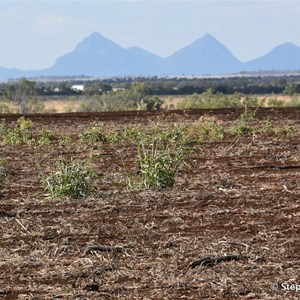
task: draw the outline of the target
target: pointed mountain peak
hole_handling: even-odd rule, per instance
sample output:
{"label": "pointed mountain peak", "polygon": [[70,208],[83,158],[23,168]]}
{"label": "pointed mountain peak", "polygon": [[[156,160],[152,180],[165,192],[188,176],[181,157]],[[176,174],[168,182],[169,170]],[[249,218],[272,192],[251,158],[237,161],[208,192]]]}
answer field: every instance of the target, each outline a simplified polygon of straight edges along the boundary
{"label": "pointed mountain peak", "polygon": [[208,33],[206,33],[206,35],[205,33],[201,39],[206,40],[212,40],[217,41],[215,37]]}
{"label": "pointed mountain peak", "polygon": [[191,44],[183,48],[176,52],[167,59],[168,66],[170,73],[179,74],[213,74],[232,73],[239,69],[241,62],[222,44],[209,34],[205,34],[204,36],[198,39]]}
{"label": "pointed mountain peak", "polygon": [[99,32],[95,32],[90,35],[84,39],[78,44],[77,45],[75,49],[76,52],[85,53],[91,52],[108,49],[117,48],[122,49],[122,47],[121,47],[112,41],[98,33]]}
{"label": "pointed mountain peak", "polygon": [[103,36],[100,33],[96,32],[95,32],[91,34],[82,40],[78,45],[79,45],[83,43],[98,43],[102,41],[109,40]]}
{"label": "pointed mountain peak", "polygon": [[195,44],[204,45],[221,44],[215,37],[210,34],[206,33],[206,34],[202,36],[202,37],[198,39],[194,42]]}
{"label": "pointed mountain peak", "polygon": [[104,38],[103,35],[102,35],[98,32],[94,32],[90,34],[87,38],[88,39],[95,39]]}

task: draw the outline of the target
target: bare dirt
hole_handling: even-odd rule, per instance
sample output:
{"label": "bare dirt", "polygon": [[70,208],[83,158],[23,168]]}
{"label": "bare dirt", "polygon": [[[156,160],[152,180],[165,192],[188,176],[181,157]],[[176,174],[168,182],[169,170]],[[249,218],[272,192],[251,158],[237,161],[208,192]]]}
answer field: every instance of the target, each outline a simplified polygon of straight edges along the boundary
{"label": "bare dirt", "polygon": [[[298,299],[300,291],[300,266],[300,109],[264,109],[257,110],[257,124],[269,118],[277,127],[292,126],[296,133],[291,137],[272,134],[260,134],[239,137],[228,135],[222,142],[208,142],[197,145],[187,159],[189,167],[180,170],[174,187],[159,190],[127,189],[124,183],[124,163],[132,174],[138,171],[134,161],[135,147],[129,144],[87,144],[79,141],[78,135],[96,123],[102,123],[109,127],[120,128],[130,125],[150,126],[159,119],[165,122],[195,122],[202,115],[213,115],[227,127],[240,115],[241,110],[197,110],[169,112],[130,112],[118,113],[37,115],[25,116],[35,123],[34,134],[46,129],[69,138],[70,142],[63,145],[57,141],[49,147],[34,145],[1,145],[0,157],[5,163],[0,170],[5,176],[1,189],[0,208],[0,299]],[[94,196],[84,199],[48,199],[41,184],[41,177],[59,157],[70,158],[91,158],[96,171],[103,175]],[[11,126],[21,116],[15,115],[0,115]],[[191,265],[196,261],[209,257],[211,263]],[[234,255],[237,259],[217,259],[228,255]]]}

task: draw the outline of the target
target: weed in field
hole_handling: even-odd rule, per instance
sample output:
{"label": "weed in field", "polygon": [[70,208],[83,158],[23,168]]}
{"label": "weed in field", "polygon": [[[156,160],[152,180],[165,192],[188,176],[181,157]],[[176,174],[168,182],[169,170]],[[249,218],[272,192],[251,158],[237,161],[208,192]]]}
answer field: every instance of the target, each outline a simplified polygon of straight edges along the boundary
{"label": "weed in field", "polygon": [[3,121],[0,128],[2,135],[3,143],[8,145],[12,145],[29,144],[33,142],[34,138],[32,134],[32,129],[34,125],[32,121],[28,120],[27,120],[23,117],[22,117],[17,120],[17,124],[14,128],[9,128]]}
{"label": "weed in field", "polygon": [[249,109],[246,105],[244,108],[244,112],[242,113],[238,119],[238,121],[243,122],[252,122],[256,120],[256,111],[257,107],[255,110]]}
{"label": "weed in field", "polygon": [[0,124],[0,133],[1,135],[5,134],[5,133],[8,129],[8,127],[5,121],[6,120],[2,120],[2,122]]}
{"label": "weed in field", "polygon": [[50,146],[52,142],[59,139],[59,137],[55,134],[51,132],[44,130],[43,129],[39,136],[37,141],[39,145],[44,146]]}
{"label": "weed in field", "polygon": [[3,181],[5,176],[3,175],[5,174],[0,173],[0,198],[2,193],[2,191],[1,193],[3,186]]}
{"label": "weed in field", "polygon": [[96,175],[91,169],[87,162],[83,161],[77,161],[73,159],[69,161],[60,160],[56,164],[47,177],[43,179],[43,184],[50,197],[52,198],[64,196],[76,199],[88,196],[92,193],[94,187],[93,185]]}
{"label": "weed in field", "polygon": [[187,128],[188,128],[186,124],[173,124],[166,127],[163,127],[163,126],[159,124],[154,128],[155,130],[152,135],[152,140],[156,140],[167,143],[174,143],[179,142],[181,143],[185,141],[186,137]]}
{"label": "weed in field", "polygon": [[206,92],[199,94],[194,94],[185,98],[177,104],[177,109],[181,109],[202,108],[206,109],[227,108],[239,108],[243,106],[241,99],[242,98],[241,94],[237,93],[230,95],[225,95],[221,93],[214,93],[212,89],[208,89]]}
{"label": "weed in field", "polygon": [[5,177],[5,171],[6,161],[5,159],[0,157],[0,197],[1,195],[1,191],[3,187],[3,181]]}
{"label": "weed in field", "polygon": [[0,103],[0,113],[12,113],[12,111],[6,104],[2,103]]}
{"label": "weed in field", "polygon": [[278,136],[283,136],[292,137],[294,136],[296,132],[294,128],[289,126],[285,127],[275,127],[274,123],[271,120],[267,119],[264,124],[260,130],[260,132],[268,134],[274,134]]}
{"label": "weed in field", "polygon": [[260,132],[267,134],[269,134],[273,133],[274,127],[274,125],[273,121],[268,118],[264,123],[260,130]]}
{"label": "weed in field", "polygon": [[238,121],[232,126],[228,129],[229,134],[233,135],[242,136],[253,135],[255,132],[255,128],[252,126],[247,124],[246,122]]}
{"label": "weed in field", "polygon": [[277,99],[276,97],[271,97],[273,98],[269,98],[268,101],[268,107],[283,107],[285,106],[285,102],[282,100]]}
{"label": "weed in field", "polygon": [[286,105],[284,106],[289,107],[300,107],[300,100],[299,96],[294,95],[290,101],[286,103]]}
{"label": "weed in field", "polygon": [[123,169],[123,170],[125,177],[126,185],[128,189],[132,189],[133,187],[133,182],[131,176],[129,174],[129,170],[128,166],[125,161],[125,157],[122,150],[120,149],[114,149],[114,151],[117,156],[121,161]]}
{"label": "weed in field", "polygon": [[21,131],[31,130],[34,126],[34,124],[31,120],[27,119],[24,117],[20,117],[17,121],[18,126]]}
{"label": "weed in field", "polygon": [[202,142],[213,142],[222,141],[224,137],[224,132],[225,134],[224,128],[222,125],[216,118],[207,116],[202,116],[197,122],[192,124],[187,130],[185,137],[185,141],[188,142],[194,141],[195,143]]}
{"label": "weed in field", "polygon": [[263,100],[259,102],[257,98],[256,97],[252,97],[246,96],[244,100],[243,101],[243,105],[246,107],[244,108],[249,107],[254,107],[263,106],[264,104],[264,100]]}
{"label": "weed in field", "polygon": [[110,127],[105,124],[101,123],[100,124],[96,123],[94,123],[94,125],[87,130],[83,132],[79,135],[80,140],[84,142],[91,143],[116,143],[120,141],[120,140],[125,137],[117,133],[114,129],[114,128]]}
{"label": "weed in field", "polygon": [[229,134],[234,135],[243,136],[248,135],[252,135],[254,134],[256,130],[254,126],[248,123],[255,121],[256,119],[256,108],[255,110],[251,110],[246,106],[245,105],[244,111],[235,122],[228,130]]}
{"label": "weed in field", "polygon": [[294,128],[289,126],[281,128],[278,127],[275,127],[274,130],[274,134],[278,136],[280,136],[293,137],[295,134],[296,133]]}
{"label": "weed in field", "polygon": [[59,145],[62,146],[66,146],[71,144],[71,139],[69,137],[65,136],[60,136],[59,139]]}
{"label": "weed in field", "polygon": [[6,160],[5,159],[0,157],[0,167],[4,167],[6,163]]}
{"label": "weed in field", "polygon": [[124,140],[131,143],[139,143],[143,141],[144,143],[147,138],[147,135],[145,131],[145,130],[138,126],[134,126],[136,127],[126,127],[124,128],[123,137]]}
{"label": "weed in field", "polygon": [[85,142],[92,143],[100,142],[101,143],[107,143],[109,140],[105,133],[103,133],[100,129],[94,128],[92,128],[88,130],[81,133],[79,136],[80,139]]}
{"label": "weed in field", "polygon": [[210,141],[213,142],[222,141],[224,137],[224,129],[222,125],[214,118],[210,117],[207,117],[200,119],[201,124],[197,133],[199,142],[206,142]]}
{"label": "weed in field", "polygon": [[171,151],[171,150],[168,146],[161,148],[159,143],[155,141],[149,147],[144,144],[140,144],[138,147],[138,160],[141,176],[140,187],[148,189],[155,188],[161,188],[172,187],[175,183],[175,178],[177,174],[179,166],[184,162],[184,152],[180,148],[175,151]]}

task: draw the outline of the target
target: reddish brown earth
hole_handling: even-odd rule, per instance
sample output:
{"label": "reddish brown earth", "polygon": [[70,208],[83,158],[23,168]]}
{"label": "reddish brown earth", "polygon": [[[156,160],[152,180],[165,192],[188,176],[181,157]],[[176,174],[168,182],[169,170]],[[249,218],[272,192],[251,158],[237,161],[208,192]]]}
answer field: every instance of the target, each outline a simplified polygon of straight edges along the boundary
{"label": "reddish brown earth", "polygon": [[[35,124],[34,134],[44,129],[69,137],[71,142],[65,145],[55,144],[49,147],[33,145],[8,146],[2,143],[0,156],[6,163],[0,171],[5,175],[0,198],[0,299],[300,299],[300,109],[261,109],[257,111],[257,125],[269,117],[277,127],[292,126],[296,132],[293,137],[271,134],[260,134],[242,137],[228,136],[221,142],[208,142],[195,146],[187,160],[189,168],[182,167],[173,188],[154,190],[126,189],[123,162],[131,174],[138,172],[134,159],[137,147],[127,144],[87,144],[79,141],[78,135],[98,121],[112,128],[136,125],[150,126],[159,119],[169,123],[179,121],[189,123],[196,121],[202,114],[214,115],[225,127],[231,125],[242,111],[225,109],[212,111],[176,111],[177,115],[173,117],[170,112],[142,113],[138,112],[86,114],[36,115],[28,116]],[[41,174],[46,173],[59,157],[70,158],[92,158],[94,169],[103,175],[94,195],[85,199],[48,199],[41,184]],[[206,257],[215,258],[230,254],[241,256],[239,260],[222,261],[213,265],[204,265],[191,268],[192,263]],[[0,118],[12,126],[19,116],[3,114]],[[124,162],[117,153],[123,153]],[[292,290],[298,284],[299,291]]]}

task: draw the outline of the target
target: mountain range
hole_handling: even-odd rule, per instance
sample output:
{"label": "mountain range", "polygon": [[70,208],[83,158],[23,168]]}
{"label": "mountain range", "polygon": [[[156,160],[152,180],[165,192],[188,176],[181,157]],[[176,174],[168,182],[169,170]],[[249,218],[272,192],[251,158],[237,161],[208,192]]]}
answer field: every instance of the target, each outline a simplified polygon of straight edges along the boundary
{"label": "mountain range", "polygon": [[98,33],[93,33],[79,43],[72,52],[63,55],[57,59],[52,67],[40,70],[32,70],[24,71],[16,69],[9,69],[0,67],[0,80],[6,80],[10,78],[50,76],[83,76],[101,77],[124,76],[169,76],[192,75],[212,75],[233,74],[243,72],[276,71],[300,71],[300,47],[290,43],[283,44],[276,47],[268,53],[256,59],[244,63],[239,60],[222,44],[211,35],[207,34],[195,41],[191,44],[179,50],[167,58],[163,58],[138,47],[124,48]]}

